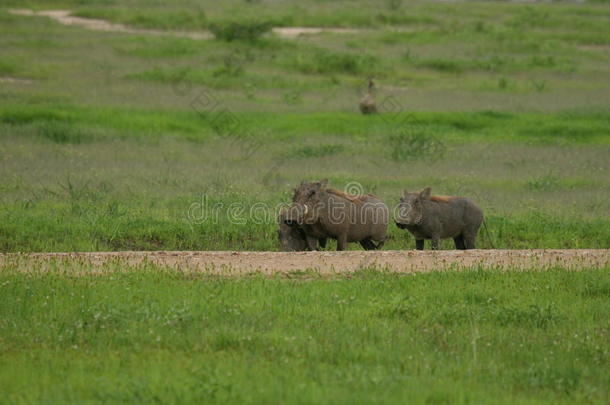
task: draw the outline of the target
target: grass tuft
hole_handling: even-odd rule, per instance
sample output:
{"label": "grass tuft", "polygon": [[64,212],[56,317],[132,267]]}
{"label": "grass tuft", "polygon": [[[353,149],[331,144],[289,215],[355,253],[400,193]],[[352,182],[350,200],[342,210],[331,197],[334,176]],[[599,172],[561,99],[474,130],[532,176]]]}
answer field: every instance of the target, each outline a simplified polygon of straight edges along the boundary
{"label": "grass tuft", "polygon": [[273,27],[273,23],[269,22],[219,22],[210,24],[209,28],[216,38],[227,42],[238,41],[246,41],[253,42],[261,38],[261,36],[269,32]]}

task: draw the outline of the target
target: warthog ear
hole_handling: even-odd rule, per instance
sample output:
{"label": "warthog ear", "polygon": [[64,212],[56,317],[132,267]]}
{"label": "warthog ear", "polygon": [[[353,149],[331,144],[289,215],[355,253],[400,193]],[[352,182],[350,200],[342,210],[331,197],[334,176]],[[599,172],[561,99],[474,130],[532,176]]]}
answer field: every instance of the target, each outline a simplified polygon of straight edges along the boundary
{"label": "warthog ear", "polygon": [[324,179],[319,182],[318,181],[318,186],[320,190],[322,190],[326,188],[328,184],[328,179]]}
{"label": "warthog ear", "polygon": [[406,188],[403,192],[403,197],[407,197],[409,193],[409,192]]}
{"label": "warthog ear", "polygon": [[420,192],[420,198],[425,199],[429,199],[431,195],[431,188],[429,187],[425,187],[423,191]]}

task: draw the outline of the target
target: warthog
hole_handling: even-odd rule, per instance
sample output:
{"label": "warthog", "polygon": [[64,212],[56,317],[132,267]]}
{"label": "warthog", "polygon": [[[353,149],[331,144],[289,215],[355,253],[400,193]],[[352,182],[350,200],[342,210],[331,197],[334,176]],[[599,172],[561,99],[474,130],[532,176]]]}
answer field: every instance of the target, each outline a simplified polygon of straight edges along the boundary
{"label": "warthog", "polygon": [[[285,209],[281,209],[278,219],[279,228],[278,231],[278,236],[282,251],[303,251],[310,250],[307,241],[306,235],[302,228],[295,224],[288,225],[284,221],[288,211]],[[326,238],[320,238],[317,242],[313,242],[316,246],[313,250],[317,249],[318,242],[321,248],[326,248]]]}
{"label": "warthog", "polygon": [[376,197],[370,194],[361,196],[352,195],[327,187],[327,179],[319,182],[309,183],[304,182],[295,190],[294,201],[283,222],[290,225],[297,224],[304,232],[310,249],[314,249],[316,241],[321,238],[332,238],[337,240],[337,250],[346,250],[348,242],[359,242],[364,249],[369,250],[381,248],[386,240],[387,225],[389,216],[389,211],[386,205]]}
{"label": "warthog", "polygon": [[440,239],[453,238],[456,249],[475,249],[475,240],[479,229],[484,219],[482,210],[469,199],[460,197],[432,196],[430,187],[426,187],[423,191],[416,193],[411,193],[405,190],[398,206],[398,211],[395,218],[396,224],[400,229],[406,229],[416,238],[416,249],[424,250],[424,239],[431,239],[431,249],[438,249]]}

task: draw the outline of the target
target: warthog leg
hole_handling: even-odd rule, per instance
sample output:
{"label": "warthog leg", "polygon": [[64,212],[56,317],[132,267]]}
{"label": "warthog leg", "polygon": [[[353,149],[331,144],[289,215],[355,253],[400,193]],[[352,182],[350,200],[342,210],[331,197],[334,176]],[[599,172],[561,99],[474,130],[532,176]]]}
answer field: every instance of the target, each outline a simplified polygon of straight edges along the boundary
{"label": "warthog leg", "polygon": [[417,239],[416,242],[416,249],[419,250],[424,250],[424,239]]}
{"label": "warthog leg", "polygon": [[470,234],[465,234],[464,237],[465,249],[475,249],[475,244],[476,234],[472,234],[468,233]]}
{"label": "warthog leg", "polygon": [[456,249],[463,250],[465,250],[466,249],[463,235],[460,235],[454,238],[453,237]]}
{"label": "warthog leg", "polygon": [[318,239],[313,237],[307,236],[306,235],[306,239],[308,250],[313,251],[319,250],[318,249]]}
{"label": "warthog leg", "polygon": [[366,238],[362,240],[361,239],[360,243],[362,247],[366,250],[374,250],[378,248],[371,239],[372,238]]}
{"label": "warthog leg", "polygon": [[347,233],[340,235],[337,238],[337,251],[341,251],[346,250],[347,246]]}

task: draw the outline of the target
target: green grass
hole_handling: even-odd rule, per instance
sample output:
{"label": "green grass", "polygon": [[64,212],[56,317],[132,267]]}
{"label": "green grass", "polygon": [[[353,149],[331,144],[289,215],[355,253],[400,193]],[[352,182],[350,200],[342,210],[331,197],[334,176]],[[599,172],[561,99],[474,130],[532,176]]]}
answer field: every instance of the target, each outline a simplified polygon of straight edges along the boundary
{"label": "green grass", "polygon": [[357,53],[345,53],[331,52],[319,50],[312,54],[298,54],[286,64],[288,66],[302,73],[311,74],[331,74],[336,73],[359,74],[370,74],[376,71],[376,66],[378,62],[374,57],[365,54]]}
{"label": "green grass", "polygon": [[288,151],[286,156],[289,158],[317,158],[337,155],[343,151],[343,146],[335,144],[323,144],[319,145],[308,145]]}
{"label": "green grass", "polygon": [[[348,137],[356,141],[377,138],[385,142],[384,134],[423,131],[446,141],[462,143],[476,141],[512,143],[569,144],[608,144],[610,140],[610,114],[605,112],[570,111],[552,114],[510,114],[494,111],[464,112],[401,112],[394,116],[388,106],[388,114],[382,117],[369,117],[340,112],[321,112],[314,114],[274,114],[269,112],[239,113],[237,117],[241,125],[262,133],[268,133],[266,140],[277,141],[295,137],[313,137],[339,136]],[[38,128],[51,125],[89,125],[102,129],[110,138],[144,137],[154,134],[204,140],[215,134],[214,124],[218,118],[221,110],[228,109],[210,92],[193,92],[190,108],[183,110],[153,110],[114,108],[95,108],[59,104],[7,105],[0,107],[0,123],[7,132],[21,128]],[[212,97],[218,110],[197,106],[196,102],[201,94]],[[177,86],[183,86],[183,77],[178,72],[173,78]]]}
{"label": "green grass", "polygon": [[4,400],[14,403],[67,402],[260,403],[264,402],[303,403],[488,403],[492,397],[496,403],[607,403],[610,385],[608,339],[609,269],[572,272],[563,270],[503,272],[488,269],[406,276],[364,271],[352,277],[321,278],[310,271],[281,278],[248,277],[231,279],[171,271],[149,266],[128,269],[116,263],[103,275],[89,275],[83,264],[64,262],[52,272],[19,272],[11,264],[0,270],[0,346],[1,350],[0,385]]}
{"label": "green grass", "polygon": [[[59,24],[46,18],[17,16],[0,9],[0,76],[30,80],[2,82],[0,101],[0,251],[34,251],[156,249],[276,250],[275,221],[277,203],[289,201],[292,188],[302,180],[328,178],[337,189],[355,181],[393,206],[404,189],[415,190],[432,185],[434,193],[469,196],[485,210],[491,236],[479,235],[480,248],[608,248],[609,240],[610,184],[606,173],[610,150],[610,115],[607,102],[610,60],[606,51],[610,13],[606,4],[425,3],[349,1],[288,3],[187,1],[173,2],[55,0],[46,2],[9,0],[6,7],[71,9],[79,16],[102,18],[136,27],[178,31],[199,31],[230,20],[237,27],[269,22],[276,26],[339,26],[363,29],[349,34],[323,34],[291,39],[266,34],[254,41],[195,40],[170,36],[100,32]],[[362,116],[357,109],[369,75],[376,77],[379,116]],[[223,206],[218,221],[191,218],[188,211],[204,197]],[[413,248],[412,238],[390,225],[389,249]],[[245,213],[260,203],[267,205],[264,221],[251,221]],[[231,203],[243,208],[244,224],[228,220]]]}
{"label": "green grass", "polygon": [[[350,0],[293,2],[190,0],[4,0],[0,14],[0,252],[159,250],[277,250],[276,219],[278,204],[290,201],[293,188],[302,180],[328,179],[339,190],[357,181],[366,193],[375,193],[392,208],[403,191],[431,186],[434,194],[468,196],[484,209],[488,231],[478,235],[478,248],[610,248],[610,108],[610,5],[606,0],[582,3],[426,2]],[[12,263],[0,264],[0,403],[418,403],[424,404],[483,403],[564,404],[609,402],[609,270],[500,272],[492,269],[400,276],[371,270],[325,278],[306,269],[280,277],[219,278],[144,265],[133,269],[117,261],[98,274],[82,263],[59,260],[46,269]],[[361,28],[348,34],[327,33],[290,39],[268,33],[255,40],[196,40],[172,36],[103,32],[62,25],[47,18],[11,15],[5,8],[67,9],[82,17],[100,18],[138,28],[201,32],[219,24]],[[379,116],[362,116],[357,108],[369,75],[375,76]],[[387,249],[414,249],[413,238],[390,223]]]}

